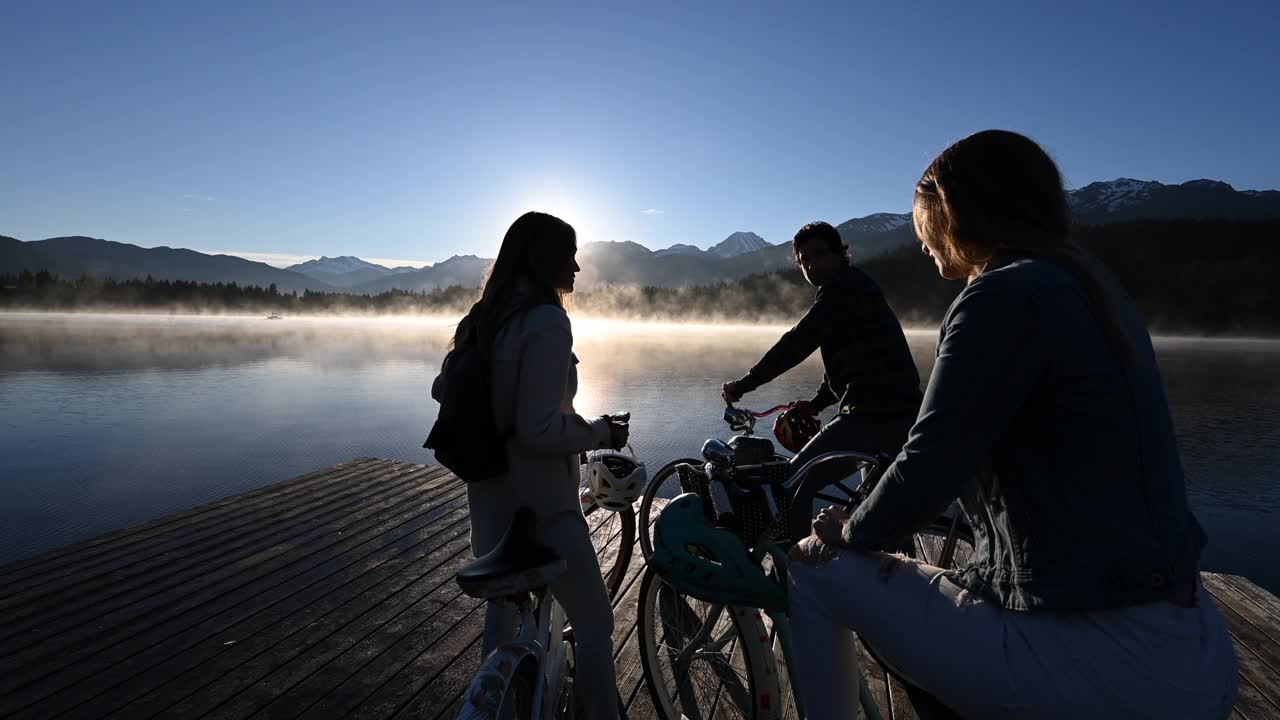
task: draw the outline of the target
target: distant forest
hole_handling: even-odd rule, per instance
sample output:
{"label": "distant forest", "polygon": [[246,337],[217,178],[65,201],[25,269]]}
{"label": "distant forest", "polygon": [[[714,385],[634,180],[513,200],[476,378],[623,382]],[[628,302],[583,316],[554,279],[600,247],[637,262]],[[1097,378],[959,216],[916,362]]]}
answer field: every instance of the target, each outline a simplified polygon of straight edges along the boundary
{"label": "distant forest", "polygon": [[[1280,285],[1273,276],[1280,264],[1280,219],[1253,221],[1211,219],[1134,222],[1076,227],[1077,241],[1097,254],[1123,282],[1154,332],[1280,335]],[[105,310],[305,314],[351,313],[368,314],[461,314],[475,300],[476,289],[455,287],[424,292],[393,291],[371,296],[320,292],[280,293],[276,288],[151,279],[59,278],[37,269],[0,277],[0,310]],[[650,320],[685,320],[739,322],[794,322],[811,302],[814,292],[794,269],[705,286],[682,288],[599,288],[573,294],[575,312]],[[881,285],[888,300],[908,326],[936,326],[961,285],[938,278],[931,262],[913,245],[857,264]]]}

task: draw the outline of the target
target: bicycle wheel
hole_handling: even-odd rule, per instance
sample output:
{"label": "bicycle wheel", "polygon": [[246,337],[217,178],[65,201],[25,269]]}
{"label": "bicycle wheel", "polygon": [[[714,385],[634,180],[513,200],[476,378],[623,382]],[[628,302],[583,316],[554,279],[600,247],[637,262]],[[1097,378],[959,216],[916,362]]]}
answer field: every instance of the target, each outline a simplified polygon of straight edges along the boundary
{"label": "bicycle wheel", "polygon": [[821,476],[811,473],[794,488],[787,519],[787,536],[793,543],[811,534],[812,520],[822,508],[833,505],[851,509],[861,500],[860,490],[867,472],[856,458],[836,458],[828,461],[827,472]]}
{"label": "bicycle wheel", "polygon": [[593,504],[583,512],[591,529],[591,538],[610,599],[614,599],[622,586],[635,544],[636,522],[635,511],[631,508],[621,511],[612,511]]}
{"label": "bicycle wheel", "polygon": [[705,720],[709,718],[740,718],[746,720],[760,720],[773,717],[781,701],[768,635],[759,612],[754,609],[708,604],[680,594],[668,585],[650,568],[646,568],[640,590],[638,630],[643,674],[660,720]]}
{"label": "bicycle wheel", "polygon": [[658,470],[651,479],[641,498],[638,513],[639,538],[643,557],[647,560],[652,555],[652,527],[657,515],[651,511],[656,502],[673,499],[683,493],[675,469],[678,464],[702,465],[702,460],[690,458],[682,458],[671,461]]}
{"label": "bicycle wheel", "polygon": [[463,696],[463,703],[456,720],[534,720],[534,691],[540,679],[538,659],[526,648],[506,646],[495,651],[474,675]]}
{"label": "bicycle wheel", "polygon": [[954,569],[968,564],[972,557],[975,541],[972,530],[957,507],[940,517],[924,529],[914,534],[910,548],[905,549],[905,554],[926,564],[945,569]]}

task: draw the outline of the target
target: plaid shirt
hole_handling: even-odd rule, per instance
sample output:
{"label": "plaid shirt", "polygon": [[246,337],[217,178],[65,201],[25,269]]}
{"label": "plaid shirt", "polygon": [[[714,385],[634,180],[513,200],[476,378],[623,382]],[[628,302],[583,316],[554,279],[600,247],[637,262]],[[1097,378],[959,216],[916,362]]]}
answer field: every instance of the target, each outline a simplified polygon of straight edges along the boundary
{"label": "plaid shirt", "polygon": [[739,391],[746,393],[766,384],[803,361],[815,351],[820,349],[825,371],[824,380],[812,402],[816,409],[826,408],[838,400],[840,411],[860,419],[875,421],[910,420],[915,418],[921,402],[920,378],[900,323],[875,282],[863,272],[851,266],[845,268],[830,282],[818,290],[814,302],[801,320],[779,340],[737,384]]}

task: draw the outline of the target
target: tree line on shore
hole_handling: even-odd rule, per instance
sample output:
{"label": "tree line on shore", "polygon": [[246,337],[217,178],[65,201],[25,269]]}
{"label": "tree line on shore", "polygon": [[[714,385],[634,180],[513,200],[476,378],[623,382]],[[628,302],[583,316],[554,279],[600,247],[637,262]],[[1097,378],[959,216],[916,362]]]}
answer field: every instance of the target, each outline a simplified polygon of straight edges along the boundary
{"label": "tree line on shore", "polygon": [[[1280,290],[1272,275],[1280,260],[1280,219],[1252,220],[1213,219],[1152,221],[1076,227],[1076,241],[1096,254],[1118,276],[1155,332],[1280,335]],[[0,308],[10,310],[81,310],[309,314],[404,314],[461,315],[476,298],[476,288],[453,287],[417,292],[397,290],[371,295],[308,291],[281,293],[277,288],[145,278],[119,280],[90,277],[60,278],[36,268],[0,277]],[[733,281],[690,287],[599,287],[575,293],[571,302],[575,313],[658,321],[795,322],[813,299],[813,291],[795,268],[753,275]],[[913,245],[857,264],[877,281],[906,326],[936,326],[961,286],[938,277],[931,262]]]}

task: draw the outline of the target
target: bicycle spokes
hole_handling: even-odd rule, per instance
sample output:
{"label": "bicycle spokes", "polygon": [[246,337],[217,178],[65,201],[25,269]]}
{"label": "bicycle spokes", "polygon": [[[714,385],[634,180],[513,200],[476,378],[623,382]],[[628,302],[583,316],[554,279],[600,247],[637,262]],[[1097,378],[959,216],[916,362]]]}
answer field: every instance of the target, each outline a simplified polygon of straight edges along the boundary
{"label": "bicycle spokes", "polygon": [[664,585],[658,590],[659,634],[657,645],[665,667],[662,678],[684,715],[693,720],[706,717],[746,717],[742,709],[751,706],[748,672],[740,645],[741,640],[725,606],[702,603],[682,595]]}

